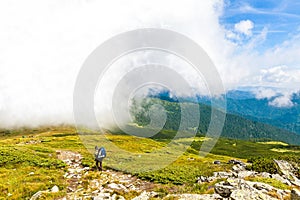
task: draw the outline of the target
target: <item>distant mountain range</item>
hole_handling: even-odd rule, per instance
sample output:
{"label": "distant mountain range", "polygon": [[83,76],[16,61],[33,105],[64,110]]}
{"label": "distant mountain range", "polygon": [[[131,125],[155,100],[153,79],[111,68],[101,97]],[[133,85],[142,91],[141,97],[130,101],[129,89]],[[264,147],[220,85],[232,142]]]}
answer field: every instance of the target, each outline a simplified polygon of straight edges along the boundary
{"label": "distant mountain range", "polygon": [[[223,130],[221,136],[229,138],[246,140],[257,141],[273,140],[278,141],[282,141],[291,144],[300,145],[300,138],[298,134],[276,127],[263,123],[255,121],[233,114],[227,113],[225,122]],[[131,111],[134,117],[135,122],[140,126],[145,126],[150,124],[150,117],[148,112],[146,112],[152,105],[159,104],[163,106],[166,111],[167,118],[166,122],[163,127],[164,130],[178,130],[179,126],[181,122],[181,113],[180,104],[173,99],[166,99],[166,97],[161,97],[162,99],[152,97],[147,99],[143,101],[137,105],[133,104]],[[211,107],[202,103],[197,103],[199,106],[200,114],[200,118],[198,130],[198,134],[203,135],[207,132],[211,117]],[[194,112],[196,103],[190,102],[185,102],[184,105],[187,110],[187,114],[190,120],[186,123],[195,124],[193,121],[198,119],[197,112]],[[159,133],[153,137],[165,137]],[[188,127],[193,129],[198,127]],[[154,123],[153,128],[156,128]]]}
{"label": "distant mountain range", "polygon": [[[290,100],[293,104],[293,106],[281,107],[270,105],[270,104],[275,98],[280,97],[280,93],[268,99],[266,98],[262,98],[258,99],[254,93],[255,89],[256,88],[249,88],[251,87],[238,90],[234,90],[228,91],[226,95],[227,107],[227,113],[237,115],[250,120],[257,122],[265,123],[273,126],[277,127],[296,133],[300,134],[300,93],[295,93],[291,95]],[[211,106],[211,101],[210,97],[206,96],[202,96],[198,96],[193,98],[181,98],[180,101],[199,103]],[[178,99],[171,98],[169,91],[164,91],[157,94],[151,94],[150,97],[157,98],[168,101],[174,102],[178,101]]]}

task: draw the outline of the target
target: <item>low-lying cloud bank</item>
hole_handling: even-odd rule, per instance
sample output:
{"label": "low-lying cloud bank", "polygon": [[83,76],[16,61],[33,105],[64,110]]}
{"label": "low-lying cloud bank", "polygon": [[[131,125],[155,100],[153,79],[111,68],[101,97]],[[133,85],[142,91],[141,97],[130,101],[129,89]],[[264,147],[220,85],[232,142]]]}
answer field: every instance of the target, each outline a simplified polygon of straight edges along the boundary
{"label": "low-lying cloud bank", "polygon": [[[81,66],[89,54],[100,44],[116,34],[130,30],[149,27],[165,28],[179,32],[191,38],[204,49],[214,62],[224,83],[225,88],[229,90],[239,86],[252,85],[288,87],[292,90],[298,89],[300,73],[299,67],[300,61],[300,34],[292,36],[285,42],[260,53],[256,48],[267,36],[268,32],[267,27],[263,28],[258,35],[251,32],[256,23],[248,19],[238,22],[233,30],[228,30],[219,20],[223,13],[225,4],[222,0],[203,1],[193,0],[184,1],[176,0],[153,0],[149,1],[131,0],[113,0],[109,1],[79,0],[75,1],[65,0],[43,1],[36,0],[20,1],[0,1],[0,118],[0,127],[7,128],[25,126],[34,126],[65,123],[70,124],[74,123],[72,102],[74,85]],[[112,69],[107,75],[97,93],[95,99],[95,107],[99,118],[104,120],[110,111],[113,87],[128,69],[123,67],[124,63]],[[195,76],[193,71],[185,70],[184,65],[178,65],[176,59],[170,59],[167,55],[160,60],[165,60],[195,87],[196,92],[205,92],[203,81],[199,82],[199,77]],[[287,95],[273,101],[269,105],[290,105]],[[133,57],[127,63],[141,63],[137,58]]]}

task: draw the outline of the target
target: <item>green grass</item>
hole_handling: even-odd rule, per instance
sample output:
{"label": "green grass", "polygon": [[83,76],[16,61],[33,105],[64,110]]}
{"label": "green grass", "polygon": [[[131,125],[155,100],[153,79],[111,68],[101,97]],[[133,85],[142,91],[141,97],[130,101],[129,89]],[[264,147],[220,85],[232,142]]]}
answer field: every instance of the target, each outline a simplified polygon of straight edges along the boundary
{"label": "green grass", "polygon": [[[36,191],[49,189],[55,185],[59,186],[61,192],[54,194],[45,194],[44,199],[52,199],[64,195],[66,191],[66,181],[62,178],[66,168],[65,164],[56,158],[55,150],[68,150],[77,152],[83,155],[82,165],[92,167],[94,166],[93,152],[95,145],[104,146],[107,151],[107,157],[104,161],[104,168],[109,168],[134,174],[142,179],[152,181],[163,185],[156,188],[162,196],[171,191],[178,193],[190,192],[195,193],[211,193],[213,183],[199,185],[195,183],[198,176],[209,176],[216,171],[228,171],[232,166],[226,163],[231,159],[238,159],[245,161],[251,157],[264,157],[269,158],[282,156],[296,162],[299,161],[299,154],[292,152],[300,149],[296,146],[284,145],[275,142],[263,143],[228,139],[220,138],[216,145],[206,157],[200,157],[199,154],[200,147],[207,138],[202,137],[190,138],[180,138],[170,143],[171,139],[166,136],[174,136],[175,132],[163,130],[159,135],[163,137],[153,138],[142,138],[116,133],[112,134],[108,133],[104,135],[91,131],[84,131],[82,135],[78,135],[74,127],[45,127],[38,129],[24,129],[5,131],[2,130],[0,138],[0,199],[8,199],[8,194],[12,194],[11,199],[25,199],[31,197]],[[293,150],[280,153],[271,150],[275,148]],[[216,160],[220,160],[222,164],[217,166],[212,163]],[[274,187],[284,187],[275,182],[272,182]],[[93,176],[97,177],[97,174],[90,174]],[[263,179],[262,182],[271,181]],[[34,175],[28,175],[33,171]],[[136,194],[131,194],[128,196],[133,196]]]}

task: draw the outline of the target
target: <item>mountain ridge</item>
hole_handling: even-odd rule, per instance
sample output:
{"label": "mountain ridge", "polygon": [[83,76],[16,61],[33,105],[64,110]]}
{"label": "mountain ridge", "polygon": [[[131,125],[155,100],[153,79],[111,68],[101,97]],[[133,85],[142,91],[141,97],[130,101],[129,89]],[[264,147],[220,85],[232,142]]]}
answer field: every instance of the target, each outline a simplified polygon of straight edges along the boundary
{"label": "mountain ridge", "polygon": [[[279,141],[286,142],[290,144],[300,144],[300,138],[298,134],[276,127],[270,125],[244,118],[240,116],[230,113],[226,113],[226,118],[221,136],[227,138],[249,140],[274,140]],[[162,100],[158,98],[150,98],[150,102],[148,98],[148,100],[141,103],[142,111],[137,109],[133,106],[132,113],[135,117],[135,122],[139,125],[143,126],[148,125],[150,121],[149,116],[146,111],[152,106],[150,105],[158,104],[162,105],[166,109],[167,113],[167,120],[163,128],[163,129],[168,130],[178,130],[181,118],[180,114],[180,106],[178,102],[174,101]],[[210,121],[211,115],[211,107],[204,104],[198,103],[200,110],[200,121],[198,129],[198,134],[206,134]],[[184,104],[188,106],[189,114],[192,119],[197,119],[197,116],[193,117],[194,113],[193,108],[194,103],[189,102]]]}

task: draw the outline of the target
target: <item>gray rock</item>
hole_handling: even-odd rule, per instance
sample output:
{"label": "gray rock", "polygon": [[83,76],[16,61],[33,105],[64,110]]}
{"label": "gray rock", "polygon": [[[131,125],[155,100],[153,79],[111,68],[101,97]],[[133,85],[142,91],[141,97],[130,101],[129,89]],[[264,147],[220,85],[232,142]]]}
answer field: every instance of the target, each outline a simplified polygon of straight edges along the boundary
{"label": "gray rock", "polygon": [[229,178],[234,176],[232,172],[214,172],[214,175],[212,175],[216,178]]}
{"label": "gray rock", "polygon": [[291,200],[300,200],[300,191],[299,190],[294,188],[291,192]]}
{"label": "gray rock", "polygon": [[58,186],[54,185],[56,186],[54,186],[51,188],[51,192],[55,193],[58,192],[59,192],[59,190]]}
{"label": "gray rock", "polygon": [[230,197],[230,199],[235,200],[275,200],[275,198],[269,196],[257,191],[253,191],[245,190],[238,189],[233,191]]}
{"label": "gray rock", "polygon": [[225,198],[231,197],[230,196],[231,194],[236,188],[229,184],[228,182],[223,181],[221,182],[216,184],[214,187],[215,192],[221,196]]}
{"label": "gray rock", "polygon": [[246,170],[244,166],[237,164],[239,165],[234,165],[232,168],[233,171],[237,172],[241,171],[245,171]]}
{"label": "gray rock", "polygon": [[214,161],[213,163],[218,165],[222,163],[218,160]]}
{"label": "gray rock", "polygon": [[284,160],[274,160],[274,161],[277,165],[281,173],[287,177],[288,177],[292,174],[293,176],[295,172],[296,171],[292,165],[288,162]]}
{"label": "gray rock", "polygon": [[277,180],[287,185],[291,186],[292,185],[290,181],[284,178],[278,174],[272,174],[271,176],[272,178]]}
{"label": "gray rock", "polygon": [[201,176],[197,178],[197,183],[201,183],[200,184],[202,183],[209,182],[208,177],[204,176]]}
{"label": "gray rock", "polygon": [[270,196],[269,197],[269,192],[276,192],[281,199],[282,199],[288,195],[288,192],[275,188],[274,187],[264,183],[258,182],[245,181],[245,180],[237,178],[230,178],[226,180],[228,181],[223,181],[215,185],[215,192],[221,196],[225,198],[235,199],[238,200],[243,199],[247,200],[258,199],[273,200],[274,198]]}
{"label": "gray rock", "polygon": [[271,178],[271,174],[266,172],[263,172],[258,175],[264,178]]}
{"label": "gray rock", "polygon": [[255,176],[256,174],[256,172],[252,171],[239,171],[237,176],[239,177],[237,178],[244,178],[252,176]]}
{"label": "gray rock", "polygon": [[220,195],[216,194],[201,194],[203,195],[197,194],[184,194],[176,195],[172,194],[167,196],[166,195],[166,199],[170,199],[174,198],[180,200],[221,200],[223,199]]}
{"label": "gray rock", "polygon": [[272,186],[264,183],[258,182],[248,182],[253,185],[251,185],[251,186],[258,190],[264,190],[268,192],[273,190],[277,190]]}
{"label": "gray rock", "polygon": [[143,192],[138,196],[132,199],[133,200],[147,200],[154,197],[158,196],[158,193],[154,192],[147,192],[145,191]]}
{"label": "gray rock", "polygon": [[110,193],[102,193],[98,194],[98,196],[93,197],[93,200],[102,200],[109,199],[107,200],[111,199]]}
{"label": "gray rock", "polygon": [[39,191],[35,193],[30,199],[31,200],[36,200],[42,195],[43,191]]}
{"label": "gray rock", "polygon": [[228,164],[240,165],[246,167],[246,164],[241,161],[237,160],[230,160],[229,159]]}
{"label": "gray rock", "polygon": [[108,188],[110,188],[116,190],[126,190],[127,192],[127,188],[123,185],[122,184],[110,183],[109,185],[108,183]]}

